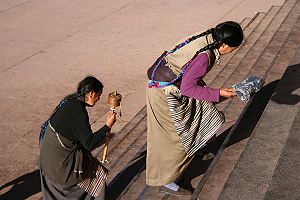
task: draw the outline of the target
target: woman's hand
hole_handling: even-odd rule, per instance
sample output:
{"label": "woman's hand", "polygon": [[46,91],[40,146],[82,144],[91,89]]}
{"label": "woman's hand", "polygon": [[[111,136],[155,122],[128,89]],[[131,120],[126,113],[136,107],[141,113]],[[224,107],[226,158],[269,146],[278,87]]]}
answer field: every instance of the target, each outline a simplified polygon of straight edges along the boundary
{"label": "woman's hand", "polygon": [[235,93],[233,88],[221,88],[220,91],[220,96],[228,98],[234,98],[232,97],[236,96],[236,93]]}
{"label": "woman's hand", "polygon": [[109,114],[107,118],[106,124],[109,128],[113,128],[112,127],[116,121],[116,112],[115,112],[111,110],[109,113]]}

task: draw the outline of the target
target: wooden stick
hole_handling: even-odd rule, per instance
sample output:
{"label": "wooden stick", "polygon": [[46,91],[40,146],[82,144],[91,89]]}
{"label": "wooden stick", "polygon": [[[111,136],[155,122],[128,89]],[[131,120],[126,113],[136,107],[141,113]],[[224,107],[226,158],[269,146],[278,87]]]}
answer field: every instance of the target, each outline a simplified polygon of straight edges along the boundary
{"label": "wooden stick", "polygon": [[100,162],[104,163],[105,161],[108,162],[107,157],[106,159],[107,155],[107,151],[109,142],[109,138],[110,132],[106,135],[106,140],[103,154],[102,161]]}
{"label": "wooden stick", "polygon": [[[107,155],[107,151],[109,142],[110,132],[111,131],[109,131],[105,138],[106,138],[105,147],[104,145],[104,150],[102,158],[102,162],[101,160],[102,163],[107,162],[108,164]],[[114,112],[115,112],[115,107],[111,106],[110,110]]]}

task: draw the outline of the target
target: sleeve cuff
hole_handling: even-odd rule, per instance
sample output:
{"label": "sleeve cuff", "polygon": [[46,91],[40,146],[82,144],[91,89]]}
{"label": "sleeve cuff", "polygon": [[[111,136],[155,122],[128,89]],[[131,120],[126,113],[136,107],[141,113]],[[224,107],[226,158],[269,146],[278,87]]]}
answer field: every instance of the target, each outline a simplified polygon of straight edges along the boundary
{"label": "sleeve cuff", "polygon": [[216,89],[216,102],[220,102],[220,89]]}
{"label": "sleeve cuff", "polygon": [[104,125],[101,129],[104,133],[105,131],[105,134],[111,130],[111,128],[110,128],[106,125]]}

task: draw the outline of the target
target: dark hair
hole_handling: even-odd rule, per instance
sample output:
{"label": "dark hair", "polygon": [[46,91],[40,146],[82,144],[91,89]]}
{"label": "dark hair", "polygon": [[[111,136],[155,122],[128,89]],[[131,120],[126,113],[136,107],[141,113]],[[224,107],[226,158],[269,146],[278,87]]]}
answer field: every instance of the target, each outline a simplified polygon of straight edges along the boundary
{"label": "dark hair", "polygon": [[209,34],[213,34],[212,35],[214,42],[211,44],[209,44],[203,48],[196,52],[195,58],[199,53],[200,53],[207,50],[213,50],[219,48],[223,43],[231,47],[239,47],[242,42],[244,37],[242,28],[241,27],[238,23],[231,21],[227,21],[217,25],[216,27],[208,30],[196,36],[198,38]]}
{"label": "dark hair", "polygon": [[226,44],[231,47],[239,47],[242,42],[244,37],[242,28],[241,27],[238,23],[231,21],[227,21],[217,25],[214,29],[214,30],[212,34],[214,41],[219,41],[222,43]]}
{"label": "dark hair", "polygon": [[94,92],[98,93],[102,91],[104,86],[103,85],[98,79],[92,76],[88,76],[85,78],[78,84],[77,91],[78,94],[85,94],[89,92]]}
{"label": "dark hair", "polygon": [[199,34],[200,35],[193,36],[185,41],[184,43],[178,45],[173,49],[170,51],[173,52],[185,45],[196,39],[207,35],[212,34],[212,35],[214,42],[204,47],[197,51],[195,55],[193,56],[192,60],[200,53],[207,50],[213,50],[219,48],[222,43],[226,44],[231,47],[239,47],[242,42],[244,37],[242,28],[241,27],[238,23],[231,21],[225,21],[225,22],[218,24],[215,28],[209,29]]}
{"label": "dark hair", "polygon": [[103,85],[98,79],[92,76],[87,76],[81,81],[79,83],[77,87],[77,92],[66,96],[58,105],[55,109],[53,115],[62,105],[60,104],[63,104],[72,99],[78,98],[83,101],[84,101],[84,98],[87,93],[92,92],[98,93],[102,91],[104,86]]}
{"label": "dark hair", "polygon": [[92,76],[88,76],[85,78],[80,82],[79,83],[77,88],[77,92],[69,95],[62,99],[58,105],[56,107],[54,111],[48,120],[42,124],[39,139],[41,143],[41,141],[44,135],[46,129],[49,124],[52,117],[57,111],[60,108],[68,101],[72,99],[78,98],[84,101],[84,98],[86,94],[90,92],[94,92],[98,93],[102,91],[104,86],[103,85],[98,79]]}

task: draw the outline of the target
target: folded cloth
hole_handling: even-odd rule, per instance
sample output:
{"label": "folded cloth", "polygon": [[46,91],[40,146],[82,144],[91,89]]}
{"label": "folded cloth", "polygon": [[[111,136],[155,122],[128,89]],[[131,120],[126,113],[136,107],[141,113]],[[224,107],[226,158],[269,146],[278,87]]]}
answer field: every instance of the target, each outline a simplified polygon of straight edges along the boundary
{"label": "folded cloth", "polygon": [[249,76],[239,83],[232,86],[234,88],[237,95],[241,100],[246,102],[250,100],[251,95],[255,92],[259,91],[262,87],[264,83],[264,80],[256,76],[252,75]]}

